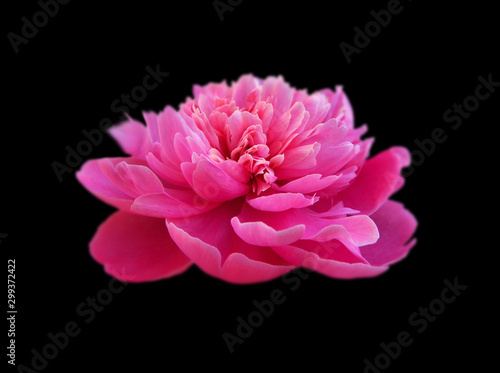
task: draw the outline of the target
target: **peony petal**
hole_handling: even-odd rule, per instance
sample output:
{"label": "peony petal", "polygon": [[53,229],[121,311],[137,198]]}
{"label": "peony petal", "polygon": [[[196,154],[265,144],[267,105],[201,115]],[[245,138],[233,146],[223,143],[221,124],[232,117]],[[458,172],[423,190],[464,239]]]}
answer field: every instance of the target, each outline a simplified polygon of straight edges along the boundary
{"label": "peony petal", "polygon": [[191,265],[191,261],[180,251],[170,237],[162,219],[139,216],[123,212],[115,212],[105,222],[101,224],[90,243],[90,252],[94,259],[105,266],[106,272],[122,281],[135,282],[151,281],[174,276],[183,272]]}
{"label": "peony petal", "polygon": [[156,175],[147,166],[131,164],[127,164],[124,160],[115,166],[118,172],[122,178],[132,184],[138,195],[163,192],[163,185]]}
{"label": "peony petal", "polygon": [[231,159],[226,159],[217,165],[220,169],[226,173],[229,177],[233,179],[239,183],[245,184],[249,182],[251,175],[247,168],[242,165]]}
{"label": "peony petal", "polygon": [[233,83],[233,99],[238,107],[243,108],[247,105],[246,99],[248,94],[258,87],[258,83],[257,79],[252,76],[251,74],[247,74],[240,77],[237,82]]}
{"label": "peony petal", "polygon": [[261,93],[261,100],[265,101],[269,99],[273,107],[273,117],[269,129],[271,132],[272,128],[273,122],[289,109],[291,106],[295,91],[295,89],[291,88],[289,84],[285,82],[282,76],[277,77],[269,77],[264,80],[261,85],[262,90]]}
{"label": "peony petal", "polygon": [[217,97],[224,98],[230,94],[230,90],[225,80],[220,83],[210,83],[204,86],[194,85],[193,88],[193,94],[196,101],[199,97],[202,93],[203,94],[211,97],[212,100]]}
{"label": "peony petal", "polygon": [[156,143],[160,142],[159,128],[158,125],[158,116],[156,113],[152,112],[143,112],[142,114],[145,120],[151,143]]}
{"label": "peony petal", "polygon": [[380,237],[376,243],[360,247],[361,254],[369,263],[364,263],[345,247],[335,240],[322,243],[316,243],[306,240],[300,240],[292,245],[277,247],[273,247],[273,250],[289,262],[297,266],[303,266],[332,277],[345,279],[376,276],[387,270],[389,265],[403,259],[414,245],[416,240],[410,240],[416,228],[417,223],[414,217],[409,211],[405,210],[402,204],[392,201],[386,201],[371,217],[377,225]]}
{"label": "peony petal", "polygon": [[330,104],[326,96],[319,92],[315,92],[304,99],[303,102],[306,110],[310,115],[309,120],[305,125],[305,129],[311,128],[317,124],[325,121],[325,118],[330,108]]}
{"label": "peony petal", "polygon": [[326,114],[326,119],[335,118],[339,118],[345,122],[348,127],[352,129],[354,125],[354,116],[351,104],[350,104],[349,100],[343,91],[342,86],[337,86],[335,93],[329,89],[324,89],[319,92],[323,93],[326,96],[330,104],[330,109],[327,115]]}
{"label": "peony petal", "polygon": [[380,265],[388,265],[403,259],[416,242],[416,240],[409,241],[416,230],[417,222],[414,216],[400,203],[395,201],[389,200],[382,205],[371,217],[377,225],[380,234],[380,238],[375,244],[364,246],[360,249],[362,254],[372,265],[382,266]]}
{"label": "peony petal", "polygon": [[261,119],[258,116],[245,111],[241,112],[242,111],[237,110],[228,118],[227,123],[228,126],[226,132],[226,141],[228,145],[229,152],[231,152],[237,147],[240,140],[243,134],[248,127],[253,126],[261,125],[262,123]]}
{"label": "peony petal", "polygon": [[[350,142],[346,142],[335,146],[327,147],[323,147],[323,151],[319,152],[317,158],[318,166],[314,170],[314,172],[323,174],[324,175],[329,175],[339,173],[347,166],[348,162],[354,158],[358,154],[360,150],[360,145],[354,145]],[[333,157],[328,155],[328,153],[336,155]]]}
{"label": "peony petal", "polygon": [[250,189],[249,185],[237,181],[232,178],[218,166],[218,164],[206,157],[202,157],[196,164],[186,162],[181,165],[181,169],[187,180],[198,195],[209,201],[216,202],[221,202],[233,199],[244,195],[248,193]]}
{"label": "peony petal", "polygon": [[[372,218],[365,215],[356,215],[344,218],[331,219],[332,224],[336,224],[326,227],[338,226],[343,227],[348,234],[352,243],[357,246],[362,246],[375,243],[379,238],[379,234],[377,225],[372,219]],[[319,231],[316,236],[320,235],[324,231]],[[337,239],[336,237],[332,237]]]}
{"label": "peony petal", "polygon": [[109,128],[108,132],[118,143],[124,152],[136,158],[144,158],[147,148],[152,145],[148,135],[147,128],[141,123],[130,118],[128,120],[118,125],[113,126]]}
{"label": "peony petal", "polygon": [[133,198],[116,187],[116,185],[109,180],[103,172],[99,164],[101,160],[90,160],[85,162],[81,169],[75,174],[80,183],[91,193],[98,198],[114,207],[125,211],[129,211],[133,201]]}
{"label": "peony petal", "polygon": [[363,215],[357,215],[344,218],[337,218],[325,217],[327,213],[318,213],[309,208],[294,209],[278,212],[263,211],[255,209],[246,203],[237,217],[232,222],[235,232],[245,241],[252,244],[263,246],[276,246],[278,242],[288,241],[278,245],[286,245],[300,239],[306,239],[321,242],[337,240],[343,243],[360,261],[366,262],[360,252],[359,246],[375,243],[379,237],[377,227],[370,217]]}
{"label": "peony petal", "polygon": [[158,116],[158,131],[161,147],[161,161],[165,164],[170,163],[173,168],[180,171],[181,160],[175,146],[176,133],[181,135],[179,136],[186,138],[190,137],[194,140],[198,146],[202,146],[204,150],[208,151],[210,147],[209,143],[204,134],[196,126],[192,119],[188,117],[183,117],[171,107],[167,106]]}
{"label": "peony petal", "polygon": [[[276,120],[267,132],[267,143],[271,148],[274,143],[279,141],[279,142],[283,143],[301,126],[304,121],[305,114],[305,110],[304,106],[301,102],[297,102],[288,110],[284,113],[278,118]],[[271,155],[275,155],[277,153],[273,151]],[[279,149],[277,147],[276,151]]]}
{"label": "peony petal", "polygon": [[275,211],[273,212],[284,211],[293,208],[304,208],[312,205],[318,201],[320,197],[310,196],[306,196],[300,193],[265,192],[257,196],[253,194],[248,194],[246,200],[249,205],[256,209],[264,211]]}
{"label": "peony petal", "polygon": [[355,259],[347,260],[349,254],[345,252],[345,249],[335,241],[331,241],[322,245],[309,240],[302,240],[293,245],[277,247],[272,247],[275,252],[294,265],[309,268],[330,277],[342,279],[349,279],[371,277],[377,276],[386,271],[388,267],[381,266],[379,267],[355,261]]}
{"label": "peony petal", "polygon": [[271,280],[295,268],[275,254],[271,248],[251,245],[240,239],[235,233],[230,223],[232,217],[238,214],[244,199],[238,199],[224,204],[207,213],[190,218],[188,223],[181,219],[167,219],[167,226],[172,238],[183,252],[205,272],[215,277],[234,283],[251,283]]}
{"label": "peony petal", "polygon": [[304,237],[304,239],[309,239],[321,242],[325,242],[334,239],[338,240],[345,244],[349,242],[357,246],[375,243],[379,237],[379,235],[375,224],[367,215],[356,215],[346,218],[333,219],[327,220],[325,219],[318,222],[316,227],[308,229],[308,233]]}
{"label": "peony petal", "polygon": [[289,227],[281,230],[277,230],[260,221],[248,222],[242,223],[237,215],[231,219],[232,226],[237,235],[246,242],[253,245],[262,246],[277,246],[286,245],[297,241],[304,235],[305,229],[305,225],[302,224]]}
{"label": "peony petal", "polygon": [[279,179],[288,179],[305,176],[310,173],[309,171],[317,165],[316,157],[321,148],[321,144],[317,142],[311,144],[287,149],[284,153],[284,161],[275,172]]}
{"label": "peony petal", "polygon": [[345,206],[358,210],[363,214],[369,215],[376,211],[395,191],[400,181],[400,171],[405,165],[408,158],[409,160],[408,152],[405,148],[399,147],[393,147],[381,153],[366,161],[363,167],[354,181],[348,188],[338,194],[335,198],[344,202]]}
{"label": "peony petal", "polygon": [[143,194],[163,192],[163,185],[156,175],[147,167],[145,161],[134,158],[106,158],[99,160],[99,164],[104,176],[108,178],[117,188],[131,197],[135,198]]}
{"label": "peony petal", "polygon": [[320,174],[311,174],[306,176],[293,180],[281,186],[275,183],[272,186],[273,189],[282,192],[303,193],[303,194],[315,192],[323,189],[333,184],[340,176],[334,175],[324,177]]}
{"label": "peony petal", "polygon": [[176,166],[169,162],[164,162],[160,160],[161,156],[161,147],[159,143],[155,143],[153,147],[154,152],[156,153],[150,152],[146,155],[146,160],[149,167],[161,178],[169,183],[184,187],[189,187],[189,184],[186,180],[180,169]]}
{"label": "peony petal", "polygon": [[186,218],[206,212],[218,206],[220,204],[207,201],[199,196],[191,190],[183,190],[165,189],[165,191],[160,193],[154,193],[140,196],[135,199],[130,210],[138,214],[160,218]]}
{"label": "peony petal", "polygon": [[191,161],[193,154],[199,155],[207,155],[210,149],[208,149],[202,141],[197,137],[186,137],[180,133],[176,133],[174,137],[174,148],[179,159],[181,163]]}

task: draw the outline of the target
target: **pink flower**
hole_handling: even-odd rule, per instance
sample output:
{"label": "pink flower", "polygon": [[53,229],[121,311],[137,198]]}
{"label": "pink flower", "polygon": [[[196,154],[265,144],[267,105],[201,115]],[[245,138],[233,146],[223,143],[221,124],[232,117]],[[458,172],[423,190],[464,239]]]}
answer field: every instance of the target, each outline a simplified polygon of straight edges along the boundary
{"label": "pink flower", "polygon": [[330,277],[345,279],[376,276],[387,270],[388,266],[404,258],[416,241],[411,239],[417,224],[414,216],[399,203],[387,199],[404,184],[399,171],[410,162],[409,152],[403,147],[393,147],[367,160],[373,139],[361,139],[367,127],[354,128],[351,105],[340,87],[335,92],[325,89],[311,94],[291,87],[280,77],[269,77],[264,80],[246,74],[230,86],[225,83],[194,86],[194,99],[188,98],[178,111],[168,106],[159,114],[143,112],[146,126],[132,119],[110,129],[110,133],[129,156],[87,161],[77,175],[78,180],[95,196],[119,209],[101,225],[90,243],[91,254],[112,275],[124,281],[123,273],[138,282],[170,277],[183,272],[193,263],[208,274],[232,283],[251,283],[273,279],[299,266],[307,267]]}

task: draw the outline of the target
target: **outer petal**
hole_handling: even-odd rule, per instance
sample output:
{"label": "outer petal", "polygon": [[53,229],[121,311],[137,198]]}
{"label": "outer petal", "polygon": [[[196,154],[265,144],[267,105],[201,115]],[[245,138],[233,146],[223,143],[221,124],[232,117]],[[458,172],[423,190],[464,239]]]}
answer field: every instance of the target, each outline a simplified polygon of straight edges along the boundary
{"label": "outer petal", "polygon": [[133,198],[143,194],[163,192],[163,185],[156,175],[151,171],[144,161],[136,158],[105,158],[97,161],[103,175],[120,190]]}
{"label": "outer petal", "polygon": [[218,206],[218,204],[203,199],[191,190],[185,190],[165,189],[165,191],[160,193],[154,193],[140,196],[136,198],[131,207],[131,211],[143,215],[161,218],[187,218],[192,216],[201,214]]}
{"label": "outer petal", "polygon": [[337,239],[345,245],[358,256],[362,258],[358,247],[374,243],[379,239],[379,233],[377,227],[371,218],[365,215],[356,215],[345,218],[331,219],[331,223],[312,235],[305,235],[304,238],[322,242],[329,241],[333,239]]}
{"label": "outer petal", "polygon": [[317,213],[307,208],[299,209],[291,209],[280,212],[272,212],[256,210],[246,203],[240,214],[232,220],[233,227],[238,235],[247,243],[262,246],[279,246],[291,244],[300,239],[304,239],[323,242],[335,239],[341,241],[360,261],[364,261],[358,247],[376,242],[379,236],[376,225],[369,217],[364,215],[336,218],[326,218],[324,213]]}
{"label": "outer petal", "polygon": [[149,167],[145,166],[146,162],[135,158],[106,158],[87,162],[77,176],[81,183],[93,194],[104,201],[122,210],[136,214],[160,218],[183,218],[203,213],[216,207],[217,203],[209,202],[198,195],[191,189],[176,189],[163,187],[162,183]]}
{"label": "outer petal", "polygon": [[204,271],[211,275],[232,283],[251,283],[270,280],[279,276],[295,268],[273,252],[271,248],[252,245],[245,242],[236,235],[230,223],[232,217],[238,214],[244,199],[232,200],[211,211],[191,218],[187,221],[180,219],[167,219],[167,226],[172,238],[183,252]]}
{"label": "outer petal", "polygon": [[349,187],[336,196],[339,201],[343,201],[345,206],[358,210],[363,214],[370,215],[380,207],[395,191],[401,184],[400,170],[409,163],[409,155],[407,149],[400,147],[394,147],[385,151],[366,161],[363,167],[354,181]]}
{"label": "outer petal", "polygon": [[382,205],[371,217],[375,222],[378,228],[380,234],[380,238],[376,243],[362,247],[361,252],[364,258],[368,260],[373,265],[379,266],[384,265],[388,265],[403,259],[416,242],[415,238],[409,242],[417,227],[417,222],[414,216],[399,202],[389,200]]}
{"label": "outer petal", "polygon": [[81,169],[75,174],[80,183],[90,192],[95,196],[105,202],[121,210],[129,211],[133,200],[129,195],[123,192],[104,175],[99,164],[100,160],[90,160],[85,162]]}
{"label": "outer petal", "polygon": [[147,150],[151,143],[146,126],[139,122],[130,118],[128,120],[115,126],[113,126],[109,129],[109,133],[118,143],[124,152],[134,157],[143,159]]}
{"label": "outer petal", "polygon": [[95,260],[104,265],[106,272],[120,280],[131,282],[151,281],[174,276],[183,272],[191,265],[191,261],[180,251],[170,237],[162,219],[139,216],[119,211],[111,215],[98,229],[90,243],[90,251]]}
{"label": "outer petal", "polygon": [[348,252],[336,240],[325,243],[319,243],[307,240],[302,240],[292,245],[277,247],[273,247],[273,250],[285,259],[294,265],[309,268],[333,278],[348,279],[378,276],[389,268],[383,266],[379,267],[373,266],[357,261],[354,255],[350,257]]}
{"label": "outer petal", "polygon": [[278,246],[292,243],[303,237],[305,230],[305,225],[301,224],[282,229],[283,230],[277,230],[260,221],[242,222],[238,216],[231,218],[231,223],[237,235],[247,243],[259,246]]}
{"label": "outer petal", "polygon": [[392,201],[386,201],[371,217],[377,225],[380,237],[376,243],[360,247],[361,254],[369,262],[363,262],[338,241],[334,240],[321,243],[305,240],[300,240],[292,245],[273,247],[275,252],[294,265],[307,267],[331,277],[347,279],[352,278],[377,276],[387,270],[388,266],[404,258],[415,243],[415,239],[408,242],[416,229],[417,223],[414,217],[409,211],[405,210],[402,204]]}
{"label": "outer petal", "polygon": [[164,188],[162,183],[149,167],[140,165],[129,164],[125,162],[117,163],[116,169],[119,175],[130,184],[134,188],[137,195],[139,195],[162,192]]}

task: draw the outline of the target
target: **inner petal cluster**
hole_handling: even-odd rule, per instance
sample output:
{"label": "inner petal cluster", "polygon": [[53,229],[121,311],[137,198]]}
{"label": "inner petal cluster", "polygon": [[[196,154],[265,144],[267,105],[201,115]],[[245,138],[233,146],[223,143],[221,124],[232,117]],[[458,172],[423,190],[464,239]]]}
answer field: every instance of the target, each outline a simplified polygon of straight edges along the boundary
{"label": "inner petal cluster", "polygon": [[[194,97],[186,100],[179,110],[186,122],[193,123],[202,134],[209,146],[205,151],[207,158],[230,177],[245,185],[248,192],[255,196],[277,193],[287,184],[311,174],[321,175],[329,184],[321,189],[313,188],[317,197],[332,197],[347,186],[355,176],[368,152],[370,141],[363,142],[360,138],[366,128],[353,129],[352,114],[342,91],[322,90],[309,95],[306,90],[297,90],[287,84],[281,77],[264,80],[248,75],[229,86],[225,82],[194,87]],[[212,179],[216,176],[206,173],[217,186],[221,183]],[[224,183],[224,191],[228,190],[230,184]],[[294,188],[300,193],[304,193],[301,188]],[[303,198],[314,200],[312,195]]]}
{"label": "inner petal cluster", "polygon": [[279,165],[282,156],[271,157],[266,134],[263,127],[263,120],[269,120],[272,112],[271,103],[264,101],[258,101],[259,91],[255,90],[246,96],[244,106],[240,107],[236,105],[235,101],[227,97],[214,97],[211,113],[207,116],[203,108],[207,103],[202,99],[197,103],[190,99],[184,106],[184,110],[194,121],[200,130],[207,134],[210,142],[213,147],[210,151],[209,155],[212,160],[219,162],[230,159],[243,166],[249,172],[251,191],[258,195],[269,188],[277,180],[273,168]]}
{"label": "inner petal cluster", "polygon": [[252,125],[246,128],[237,145],[231,152],[230,158],[242,165],[251,173],[251,181],[252,191],[258,194],[268,189],[277,178],[274,174],[274,172],[270,165],[269,156],[269,148],[266,143],[266,135],[263,133],[261,125]]}

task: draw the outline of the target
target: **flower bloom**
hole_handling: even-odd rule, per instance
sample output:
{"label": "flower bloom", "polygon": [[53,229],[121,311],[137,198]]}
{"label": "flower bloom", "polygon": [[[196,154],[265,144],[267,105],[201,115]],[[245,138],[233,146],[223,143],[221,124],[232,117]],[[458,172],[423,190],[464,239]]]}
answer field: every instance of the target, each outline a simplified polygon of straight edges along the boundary
{"label": "flower bloom", "polygon": [[95,196],[119,209],[100,226],[90,243],[91,254],[112,275],[122,280],[149,281],[170,277],[183,272],[193,263],[209,275],[234,283],[251,283],[270,280],[298,267],[306,267],[330,277],[345,279],[376,276],[387,270],[389,265],[404,258],[416,241],[411,239],[417,224],[414,216],[399,203],[388,199],[405,183],[399,172],[410,163],[409,153],[404,147],[393,147],[368,159],[373,138],[361,139],[367,127],[354,128],[353,110],[346,96],[339,87],[334,91],[326,89],[309,94],[290,86],[280,77],[257,78],[251,75],[245,75],[229,86],[225,82],[193,87],[194,98],[188,98],[177,111],[168,105],[161,113],[143,112],[146,125],[132,119],[111,128],[109,132],[128,156],[87,161],[77,175],[78,180]]}

